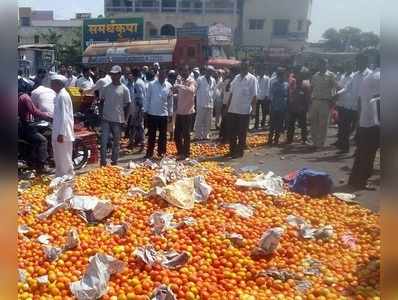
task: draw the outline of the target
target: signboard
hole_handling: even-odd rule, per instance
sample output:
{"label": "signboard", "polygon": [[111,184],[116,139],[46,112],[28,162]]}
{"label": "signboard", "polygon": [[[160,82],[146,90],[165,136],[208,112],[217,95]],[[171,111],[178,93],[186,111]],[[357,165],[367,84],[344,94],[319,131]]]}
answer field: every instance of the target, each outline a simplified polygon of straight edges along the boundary
{"label": "signboard", "polygon": [[123,54],[118,53],[114,54],[107,53],[110,55],[102,56],[97,56],[83,57],[83,64],[99,64],[116,63],[122,64],[129,63],[153,63],[157,62],[162,63],[172,63],[172,54]]}
{"label": "signboard", "polygon": [[176,31],[177,37],[177,38],[186,37],[194,37],[207,38],[209,33],[209,27],[207,26],[194,26],[196,27],[181,28],[177,28],[177,33]]}
{"label": "signboard", "polygon": [[101,43],[116,42],[130,40],[143,40],[143,18],[99,18],[97,19],[87,19],[83,20],[83,40],[84,48],[87,48],[90,44],[97,43]]}
{"label": "signboard", "polygon": [[232,32],[232,28],[228,27],[221,23],[217,23],[209,27],[209,44],[212,45],[231,45],[232,43],[233,36]]}

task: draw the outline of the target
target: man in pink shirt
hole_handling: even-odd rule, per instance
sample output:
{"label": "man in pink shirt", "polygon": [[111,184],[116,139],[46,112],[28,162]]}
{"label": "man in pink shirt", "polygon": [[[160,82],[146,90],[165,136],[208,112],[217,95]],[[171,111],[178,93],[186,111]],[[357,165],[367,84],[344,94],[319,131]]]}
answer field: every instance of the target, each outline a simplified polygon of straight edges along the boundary
{"label": "man in pink shirt", "polygon": [[183,160],[190,156],[190,133],[192,125],[193,120],[193,116],[195,112],[194,105],[194,98],[196,90],[196,83],[194,79],[189,76],[190,72],[188,67],[184,67],[180,72],[182,79],[179,83],[178,80],[174,86],[175,92],[177,92],[176,119],[174,137],[177,149],[177,153],[178,159]]}

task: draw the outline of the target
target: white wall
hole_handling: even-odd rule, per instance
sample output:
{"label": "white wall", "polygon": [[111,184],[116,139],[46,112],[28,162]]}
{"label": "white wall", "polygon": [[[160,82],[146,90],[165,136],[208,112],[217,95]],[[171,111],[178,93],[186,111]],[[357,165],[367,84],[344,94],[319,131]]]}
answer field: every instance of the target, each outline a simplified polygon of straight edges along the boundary
{"label": "white wall", "polygon": [[19,44],[34,44],[34,36],[39,34],[39,44],[46,44],[48,41],[43,40],[40,33],[47,34],[49,29],[58,33],[62,35],[61,40],[60,38],[61,43],[65,43],[70,44],[73,39],[78,40],[82,38],[76,35],[77,27],[52,27],[54,26],[48,27],[37,27],[33,26],[25,27],[23,26],[18,29],[18,34],[20,38]]}
{"label": "white wall", "polygon": [[[274,19],[290,19],[289,32],[298,32],[297,28],[299,19],[304,21],[301,32],[306,32],[307,29],[308,19],[310,15],[311,0],[245,0],[243,20],[243,34],[242,38],[243,45],[268,47],[271,45],[275,44],[275,46],[290,45],[297,47],[303,44],[302,42],[290,42],[285,39],[278,39],[272,38],[273,22]],[[249,19],[265,19],[264,28],[261,30],[249,30]]]}

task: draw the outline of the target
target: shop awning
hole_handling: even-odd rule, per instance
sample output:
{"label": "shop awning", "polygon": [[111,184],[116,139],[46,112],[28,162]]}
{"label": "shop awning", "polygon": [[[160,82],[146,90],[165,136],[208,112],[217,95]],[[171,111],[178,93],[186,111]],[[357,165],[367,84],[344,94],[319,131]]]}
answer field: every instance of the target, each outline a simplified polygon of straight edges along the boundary
{"label": "shop awning", "polygon": [[176,39],[160,39],[162,40],[141,41],[112,43],[96,44],[90,45],[83,54],[83,63],[87,64],[124,63],[152,63],[156,62],[163,63],[171,63],[176,44]]}

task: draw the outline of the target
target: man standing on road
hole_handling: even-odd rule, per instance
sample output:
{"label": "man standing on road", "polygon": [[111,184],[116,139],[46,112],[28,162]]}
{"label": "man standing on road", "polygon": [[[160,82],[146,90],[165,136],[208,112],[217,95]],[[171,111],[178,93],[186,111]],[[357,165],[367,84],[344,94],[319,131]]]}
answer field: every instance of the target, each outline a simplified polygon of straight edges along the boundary
{"label": "man standing on road", "polygon": [[69,94],[64,88],[67,78],[61,75],[54,75],[50,77],[51,83],[51,87],[56,94],[54,101],[53,128],[52,131],[52,144],[56,169],[56,177],[61,177],[65,175],[74,175],[73,160],[72,162],[73,143],[75,139],[74,132],[74,120],[72,100]]}
{"label": "man standing on road", "polygon": [[297,121],[301,132],[301,138],[302,144],[305,144],[307,140],[307,114],[311,99],[311,86],[309,80],[304,80],[309,71],[307,68],[303,67],[298,71],[296,70],[295,78],[295,82],[293,86],[289,85],[290,89],[289,90],[288,113],[287,144],[291,144],[293,141],[296,123]]}
{"label": "man standing on road", "polygon": [[144,100],[146,96],[146,89],[144,81],[141,78],[141,73],[139,69],[135,68],[127,75],[127,86],[129,90],[132,101],[132,105],[130,106],[129,129],[129,143],[130,147],[139,147],[139,152],[142,152],[144,147],[144,135],[143,112]]}
{"label": "man standing on road", "polygon": [[90,89],[94,84],[90,74],[90,69],[87,67],[83,67],[82,74],[76,81],[76,87],[80,88],[82,90]]}
{"label": "man standing on road", "polygon": [[50,116],[52,116],[54,111],[54,100],[56,96],[55,92],[50,88],[41,85],[31,92],[31,98],[33,102],[38,109],[43,112],[49,113]]}
{"label": "man standing on road", "polygon": [[65,84],[65,87],[75,87],[76,85],[76,80],[77,80],[76,76],[73,75],[73,67],[70,65],[69,65],[66,70],[66,75],[64,76],[68,79],[67,80]]}
{"label": "man standing on road", "polygon": [[180,74],[182,77],[182,83],[177,83],[174,87],[177,93],[176,118],[175,131],[174,135],[177,151],[178,159],[183,160],[190,156],[190,133],[192,125],[193,119],[193,115],[195,111],[194,106],[194,99],[196,88],[196,83],[194,79],[189,76],[189,69],[190,68],[186,67],[181,70]]}
{"label": "man standing on road", "polygon": [[378,98],[380,98],[380,87],[381,83],[380,64],[380,57],[378,53],[376,64],[376,69],[363,79],[359,89],[359,96],[360,100],[359,105],[360,115],[359,120],[358,139],[358,143],[353,166],[349,179],[349,184],[354,187],[360,189],[366,188],[365,189],[373,190],[376,188],[366,183],[373,173],[373,166],[377,150],[380,148],[380,106]]}
{"label": "man standing on road", "polygon": [[197,80],[197,91],[196,95],[197,99],[197,109],[194,129],[195,133],[195,138],[198,140],[208,140],[211,127],[212,116],[214,104],[214,98],[216,94],[216,81],[212,75],[216,70],[211,66],[205,66],[205,76],[200,76]]}
{"label": "man standing on road", "polygon": [[102,69],[100,69],[99,72],[99,77],[100,77],[91,88],[85,89],[83,91],[83,95],[92,94],[97,91],[98,91],[100,99],[104,87],[111,83],[112,81],[111,77]]}
{"label": "man standing on road", "polygon": [[111,165],[117,165],[119,154],[119,149],[122,125],[126,123],[128,111],[131,101],[130,94],[128,88],[120,82],[122,71],[121,66],[115,65],[110,71],[112,82],[103,88],[102,95],[104,99],[103,112],[101,127],[102,132],[101,137],[101,157],[100,166],[106,166],[107,162],[107,146],[111,132],[113,137],[112,144],[112,148]]}
{"label": "man standing on road", "polygon": [[270,79],[265,73],[265,69],[264,66],[260,66],[258,73],[258,93],[256,106],[255,117],[255,122],[254,129],[258,130],[260,122],[260,107],[261,109],[261,128],[265,127],[266,118],[269,113],[270,104],[269,101]]}
{"label": "man standing on road", "polygon": [[243,157],[246,144],[246,140],[247,132],[249,127],[250,115],[256,103],[256,98],[258,91],[258,85],[256,77],[248,71],[249,69],[249,65],[247,61],[242,61],[240,73],[235,77],[231,84],[231,93],[228,105],[228,117],[229,147],[229,156],[236,158]]}
{"label": "man standing on road", "polygon": [[162,157],[166,154],[167,140],[167,125],[171,120],[173,113],[173,102],[172,85],[166,80],[167,72],[165,69],[160,69],[156,79],[148,84],[146,99],[144,106],[145,117],[147,118],[148,136],[148,142],[146,158],[153,158],[157,132],[159,132],[158,143],[158,156]]}
{"label": "man standing on road", "polygon": [[372,71],[368,68],[368,57],[363,54],[359,54],[356,58],[357,72],[350,76],[348,81],[342,89],[337,92],[338,99],[337,105],[339,116],[339,131],[337,145],[336,145],[340,150],[339,154],[349,153],[349,141],[351,133],[353,132],[357,124],[358,118],[358,112],[359,92],[363,79],[367,77]]}
{"label": "man standing on road", "polygon": [[314,148],[316,149],[324,147],[327,135],[330,116],[330,110],[334,103],[334,97],[336,93],[337,85],[335,74],[328,70],[328,61],[325,59],[321,59],[319,66],[319,71],[313,75],[311,84],[313,89],[312,94],[312,102],[310,111],[311,125],[311,135]]}

